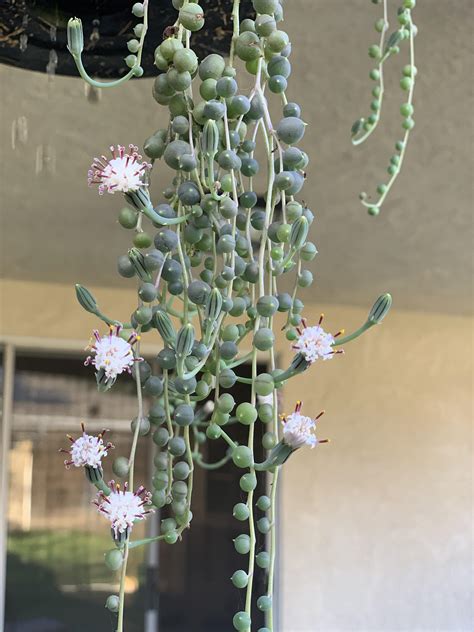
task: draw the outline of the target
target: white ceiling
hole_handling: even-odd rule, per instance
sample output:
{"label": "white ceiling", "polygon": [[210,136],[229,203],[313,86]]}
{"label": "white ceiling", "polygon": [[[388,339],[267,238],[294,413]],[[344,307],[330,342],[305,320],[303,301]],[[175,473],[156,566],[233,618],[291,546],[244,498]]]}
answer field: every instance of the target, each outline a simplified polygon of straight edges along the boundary
{"label": "white ceiling", "polygon": [[[401,176],[379,218],[370,218],[358,202],[359,190],[372,191],[384,175],[394,142],[401,131],[398,110],[403,94],[398,87],[400,69],[406,60],[394,59],[387,65],[388,85],[386,120],[365,147],[352,149],[349,133],[353,120],[367,113],[370,98],[368,46],[375,41],[373,26],[381,8],[365,0],[293,0],[288,3],[285,27],[293,38],[293,73],[288,96],[302,105],[305,120],[309,123],[303,145],[311,157],[303,198],[317,215],[312,234],[320,253],[311,265],[317,282],[306,293],[308,300],[368,305],[380,291],[391,290],[397,307],[462,314],[471,311],[472,245],[472,92],[468,81],[472,78],[472,33],[473,6],[471,0],[426,0],[413,12],[419,27],[417,53],[416,125]],[[126,251],[131,235],[116,224],[116,213],[123,204],[119,195],[100,197],[86,186],[87,170],[92,157],[103,152],[111,143],[139,143],[164,122],[165,111],[152,100],[150,80],[136,80],[112,91],[103,91],[99,103],[89,103],[80,79],[57,77],[51,82],[47,76],[1,66],[1,212],[2,276],[13,279],[118,286],[129,283],[115,274],[115,256]],[[155,170],[153,188],[155,203],[170,171],[159,165]],[[28,134],[24,144],[17,133],[14,149],[11,140],[18,117],[26,117]]]}

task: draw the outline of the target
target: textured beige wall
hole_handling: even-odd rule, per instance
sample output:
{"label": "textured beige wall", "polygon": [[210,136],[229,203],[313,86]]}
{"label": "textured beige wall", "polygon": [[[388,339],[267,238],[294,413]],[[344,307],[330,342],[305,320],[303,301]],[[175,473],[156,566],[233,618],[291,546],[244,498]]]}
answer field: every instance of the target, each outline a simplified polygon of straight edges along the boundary
{"label": "textured beige wall", "polygon": [[[394,310],[383,324],[346,346],[346,354],[318,364],[288,383],[284,395],[285,411],[300,397],[309,416],[327,410],[320,423],[319,438],[330,437],[333,443],[312,450],[302,449],[290,459],[284,470],[281,499],[281,533],[282,541],[280,587],[282,622],[280,632],[432,632],[436,631],[465,632],[472,630],[472,526],[471,343],[472,321],[468,318]],[[45,340],[59,337],[56,347],[71,339],[79,352],[96,320],[76,306],[72,286],[3,282],[0,286],[0,335],[5,336],[39,336]],[[328,330],[356,328],[366,317],[364,309],[326,305],[305,310],[309,321],[314,323],[322,309]],[[130,291],[93,289],[103,309],[116,317],[125,317],[134,298]],[[287,364],[292,356],[288,343],[279,341],[281,364]],[[57,305],[61,305],[61,322],[57,322]]]}
{"label": "textured beige wall", "polygon": [[[435,631],[466,632],[473,629],[472,554],[472,424],[471,319],[461,317],[393,311],[384,323],[346,346],[346,354],[316,365],[289,383],[284,397],[287,409],[297,397],[303,399],[307,415],[327,410],[320,422],[319,437],[330,437],[333,443],[294,454],[284,471],[282,501],[282,632],[390,632]],[[327,322],[333,330],[344,325],[348,331],[364,319],[364,311],[345,307],[325,308]],[[314,321],[320,312],[312,312]]]}

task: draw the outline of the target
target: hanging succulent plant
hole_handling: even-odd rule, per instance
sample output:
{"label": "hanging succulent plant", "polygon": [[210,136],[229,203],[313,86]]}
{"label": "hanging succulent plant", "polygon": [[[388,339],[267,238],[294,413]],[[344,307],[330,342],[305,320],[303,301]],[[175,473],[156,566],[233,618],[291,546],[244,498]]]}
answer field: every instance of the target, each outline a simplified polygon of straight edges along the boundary
{"label": "hanging succulent plant", "polygon": [[[111,446],[98,437],[83,436],[72,443],[68,465],[85,466],[89,480],[99,489],[98,509],[111,523],[115,548],[105,558],[111,570],[121,569],[120,593],[109,597],[106,606],[117,615],[117,632],[124,630],[125,575],[130,551],[158,539],[174,545],[192,524],[193,472],[196,466],[214,468],[230,460],[241,471],[240,486],[247,499],[235,505],[233,515],[242,525],[242,532],[234,541],[235,549],[246,558],[245,568],[235,570],[231,582],[244,593],[242,610],[233,615],[233,627],[241,631],[252,630],[251,613],[253,601],[266,616],[266,626],[258,632],[274,631],[273,594],[276,547],[276,496],[279,470],[293,453],[305,446],[314,448],[328,441],[317,437],[318,416],[304,416],[301,401],[290,415],[280,415],[278,393],[286,381],[342,353],[341,347],[383,320],[392,304],[389,293],[377,298],[364,324],[350,335],[328,333],[323,327],[323,315],[316,324],[306,322],[297,290],[312,284],[312,273],[303,266],[317,255],[316,246],[308,239],[314,217],[310,209],[296,199],[304,186],[308,156],[298,145],[307,130],[298,104],[287,100],[291,47],[288,34],[282,29],[283,9],[280,0],[252,0],[254,13],[240,16],[240,0],[233,0],[232,19],[233,34],[228,58],[213,52],[200,61],[192,48],[192,35],[205,25],[206,13],[199,4],[185,0],[172,0],[177,18],[155,50],[156,77],[153,88],[154,100],[169,111],[169,125],[154,132],[142,145],[149,162],[145,162],[136,145],[110,147],[111,155],[94,158],[88,181],[103,194],[123,195],[128,205],[119,212],[119,225],[134,232],[133,247],[118,259],[118,274],[137,280],[137,306],[126,324],[102,314],[92,293],[80,285],[75,287],[80,305],[110,327],[105,336],[96,331],[88,363],[95,365],[99,390],[111,388],[123,372],[131,372],[137,387],[137,416],[132,423],[131,454],[115,458],[113,472],[128,481],[128,487],[103,482],[102,460]],[[382,41],[368,51],[379,66],[370,74],[378,84],[373,93],[377,103],[367,121],[361,119],[353,128],[353,144],[363,142],[373,131],[379,119],[383,90],[383,66],[405,40],[410,41],[411,65],[404,73],[402,88],[410,91],[407,103],[402,106],[406,132],[397,160],[391,159],[391,179],[377,203],[367,205],[375,215],[398,172],[411,123],[414,76],[413,42],[416,31],[411,18],[414,0],[404,0],[398,15],[399,28],[385,44],[384,35],[388,28],[387,1],[383,0],[384,17],[375,24]],[[133,4],[135,38],[128,42],[127,75],[109,84],[90,79],[81,61],[83,39],[80,19],[70,19],[68,30],[69,49],[83,78],[94,86],[111,87],[142,75],[141,58],[148,22],[148,2]],[[138,438],[149,435],[156,447],[153,493],[134,489],[134,464]],[[144,519],[155,506],[168,512],[157,537],[133,541],[133,522]],[[295,353],[289,367],[277,368],[275,354],[277,313],[287,314],[283,330]],[[176,173],[160,199],[152,202],[147,185],[161,160]],[[140,355],[140,340],[145,333],[163,345],[157,357],[158,375]],[[206,464],[201,454],[204,440],[227,442],[228,454],[220,463]],[[254,457],[254,436],[257,419],[268,426],[262,442],[268,457],[259,464]],[[238,381],[251,385],[250,401],[237,404],[229,391]],[[255,595],[253,581],[255,564],[268,572],[265,593]],[[232,421],[248,428],[248,441],[240,446],[232,437]],[[270,476],[270,496],[254,497],[258,476]],[[254,177],[259,173],[265,176],[264,206],[259,206]],[[281,104],[281,118],[274,122],[267,102],[271,95]],[[292,274],[295,288],[291,294],[279,291],[280,279]],[[244,94],[239,85],[241,72],[253,76],[253,87]],[[256,531],[268,535],[268,550],[256,552]],[[258,354],[266,355],[268,372],[258,373]],[[251,363],[251,379],[238,375],[241,364]],[[255,152],[261,142],[267,162],[260,165]],[[144,411],[143,392],[154,399],[149,411]]]}

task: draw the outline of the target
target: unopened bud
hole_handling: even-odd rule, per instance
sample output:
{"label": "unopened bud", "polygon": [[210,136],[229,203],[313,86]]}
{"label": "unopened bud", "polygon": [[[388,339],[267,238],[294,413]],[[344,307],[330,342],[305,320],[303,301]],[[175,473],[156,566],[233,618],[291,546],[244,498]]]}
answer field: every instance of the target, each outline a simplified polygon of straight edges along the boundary
{"label": "unopened bud", "polygon": [[392,297],[388,292],[378,297],[371,309],[368,316],[368,322],[375,324],[380,324],[389,311],[391,307],[392,303]]}
{"label": "unopened bud", "polygon": [[148,282],[152,281],[151,277],[145,265],[145,261],[144,256],[140,250],[136,248],[131,248],[128,252],[128,256],[137,274],[142,281]]}
{"label": "unopened bud", "polygon": [[72,18],[68,20],[67,31],[67,35],[68,49],[73,56],[81,54],[83,50],[84,46],[84,41],[82,23],[79,18]]}
{"label": "unopened bud", "polygon": [[80,304],[87,312],[91,313],[96,314],[98,310],[98,306],[96,300],[88,289],[76,283],[75,287],[77,300]]}
{"label": "unopened bud", "polygon": [[205,315],[210,321],[214,321],[219,315],[221,311],[223,301],[221,293],[218,288],[214,288],[209,294],[206,301]]}
{"label": "unopened bud", "polygon": [[175,349],[178,356],[183,357],[187,357],[191,353],[195,338],[194,329],[192,325],[188,323],[181,328],[177,334],[176,338],[176,342]]}
{"label": "unopened bud", "polygon": [[208,120],[204,125],[201,140],[201,149],[203,154],[209,159],[213,159],[218,151],[219,143],[219,131],[216,122],[213,120]]}
{"label": "unopened bud", "polygon": [[176,339],[176,334],[173,325],[169,316],[164,310],[160,310],[155,313],[154,318],[154,322],[155,326],[159,332],[165,343],[172,347],[174,346]]}
{"label": "unopened bud", "polygon": [[293,224],[292,224],[290,236],[290,245],[294,250],[298,250],[303,245],[306,240],[308,234],[309,228],[309,224],[307,218],[302,216],[297,218]]}

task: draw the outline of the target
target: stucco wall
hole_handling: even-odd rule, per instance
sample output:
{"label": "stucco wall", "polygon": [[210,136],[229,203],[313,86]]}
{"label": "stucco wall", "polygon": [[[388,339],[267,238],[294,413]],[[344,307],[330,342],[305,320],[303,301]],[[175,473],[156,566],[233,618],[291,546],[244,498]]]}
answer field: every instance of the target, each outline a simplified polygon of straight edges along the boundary
{"label": "stucco wall", "polygon": [[[327,410],[320,422],[319,438],[331,437],[332,442],[312,450],[302,448],[286,465],[282,476],[280,586],[281,632],[432,632],[436,631],[467,632],[472,629],[471,518],[472,493],[471,378],[470,357],[472,322],[469,318],[393,310],[386,321],[346,347],[346,354],[318,364],[288,383],[284,394],[285,410],[291,410],[296,399],[303,399],[305,413],[312,415]],[[57,348],[66,343],[81,349],[96,321],[77,306],[71,286],[5,282],[0,285],[1,302],[10,309],[0,309],[0,335],[40,337],[50,345],[49,339],[58,338]],[[364,309],[326,305],[306,308],[306,317],[313,323],[324,310],[328,330],[356,328],[366,317]],[[117,317],[128,314],[132,293],[93,288],[103,310]],[[282,366],[288,363],[292,355],[287,342],[280,341],[278,350]],[[61,305],[61,322],[57,321],[57,305]]]}
{"label": "stucco wall", "polygon": [[[472,474],[471,343],[472,321],[466,318],[394,310],[383,324],[347,346],[345,355],[317,365],[288,383],[284,398],[288,409],[296,398],[304,399],[304,410],[309,414],[327,410],[320,422],[319,437],[330,437],[333,443],[302,451],[290,459],[284,470],[282,500],[282,632],[392,632],[435,631],[466,632],[472,629]],[[344,325],[348,331],[364,319],[364,311],[342,307],[326,307],[327,321],[333,330]],[[313,309],[313,320],[320,314]]]}

